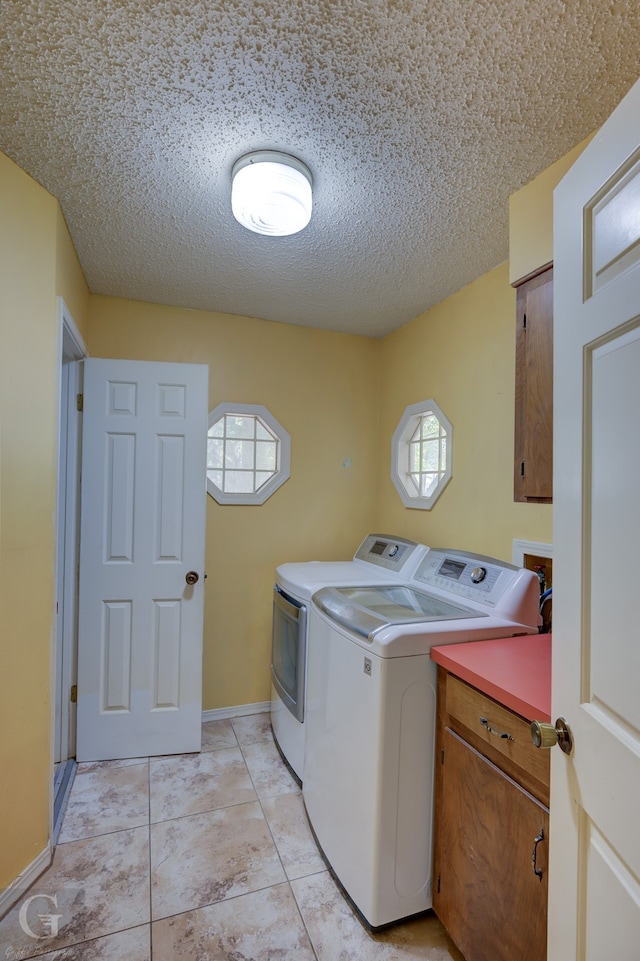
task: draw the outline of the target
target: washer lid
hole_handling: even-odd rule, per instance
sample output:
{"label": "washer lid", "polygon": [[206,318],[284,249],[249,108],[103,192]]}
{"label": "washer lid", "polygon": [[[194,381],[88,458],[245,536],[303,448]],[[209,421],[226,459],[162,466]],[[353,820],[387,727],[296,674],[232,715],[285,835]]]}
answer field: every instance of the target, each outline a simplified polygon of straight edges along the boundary
{"label": "washer lid", "polygon": [[354,633],[371,640],[376,632],[390,625],[396,625],[484,617],[485,613],[449,603],[434,595],[421,592],[402,586],[377,586],[341,588],[325,588],[313,594],[313,601],[324,613]]}

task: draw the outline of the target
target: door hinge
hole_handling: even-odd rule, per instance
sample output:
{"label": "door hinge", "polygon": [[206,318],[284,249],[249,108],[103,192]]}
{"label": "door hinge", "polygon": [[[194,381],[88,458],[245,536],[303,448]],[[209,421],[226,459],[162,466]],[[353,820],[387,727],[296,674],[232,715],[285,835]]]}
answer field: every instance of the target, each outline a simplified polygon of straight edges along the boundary
{"label": "door hinge", "polygon": [[77,703],[77,685],[72,685],[70,693],[70,703]]}
{"label": "door hinge", "polygon": [[83,394],[79,392],[76,396],[76,408],[78,412],[82,412],[83,410]]}
{"label": "door hinge", "polygon": [[436,880],[436,893],[440,894],[441,884],[441,877],[439,874]]}
{"label": "door hinge", "polygon": [[523,315],[523,328],[526,329],[527,323],[527,316],[525,312]]}
{"label": "door hinge", "polygon": [[441,765],[445,764],[444,763],[445,753],[445,749],[444,746],[441,750]]}
{"label": "door hinge", "polygon": [[525,463],[523,460],[521,463],[520,472],[520,476],[523,477],[525,476]]}

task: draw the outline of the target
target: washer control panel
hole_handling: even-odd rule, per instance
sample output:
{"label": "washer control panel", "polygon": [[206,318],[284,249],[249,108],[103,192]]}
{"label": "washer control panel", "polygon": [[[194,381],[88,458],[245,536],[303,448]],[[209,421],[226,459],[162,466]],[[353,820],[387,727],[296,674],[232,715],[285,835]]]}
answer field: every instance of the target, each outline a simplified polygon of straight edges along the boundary
{"label": "washer control panel", "polygon": [[421,563],[415,575],[415,580],[432,587],[470,599],[493,607],[511,582],[518,569],[496,559],[460,552],[431,549]]}

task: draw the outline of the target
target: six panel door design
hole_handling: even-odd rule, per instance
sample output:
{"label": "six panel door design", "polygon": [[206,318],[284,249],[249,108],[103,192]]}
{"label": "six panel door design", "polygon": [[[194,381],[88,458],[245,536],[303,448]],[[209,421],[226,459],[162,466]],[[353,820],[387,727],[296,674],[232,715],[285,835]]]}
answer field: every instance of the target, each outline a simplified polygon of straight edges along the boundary
{"label": "six panel door design", "polygon": [[[188,752],[200,750],[204,579],[208,367],[200,365],[90,359],[85,361],[79,619],[77,760],[94,760]],[[199,575],[196,584],[189,584],[185,577],[192,571]]]}
{"label": "six panel door design", "polygon": [[640,473],[640,149],[640,85],[636,84],[556,189],[554,208],[554,411],[554,595],[552,717],[564,716],[574,735],[574,751],[569,757],[553,747],[551,777],[551,828],[549,961],[637,957],[640,940],[640,832],[638,828],[638,798],[640,794],[640,732],[637,546],[640,539],[638,480]]}

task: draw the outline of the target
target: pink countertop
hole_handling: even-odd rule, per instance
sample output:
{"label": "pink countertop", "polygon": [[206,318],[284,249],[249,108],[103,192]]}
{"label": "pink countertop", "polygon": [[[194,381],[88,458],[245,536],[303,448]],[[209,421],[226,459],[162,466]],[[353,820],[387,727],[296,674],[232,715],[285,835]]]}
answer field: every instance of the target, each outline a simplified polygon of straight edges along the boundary
{"label": "pink countertop", "polygon": [[530,721],[535,719],[551,721],[551,634],[539,634],[438,646],[431,649],[431,658],[442,667]]}

